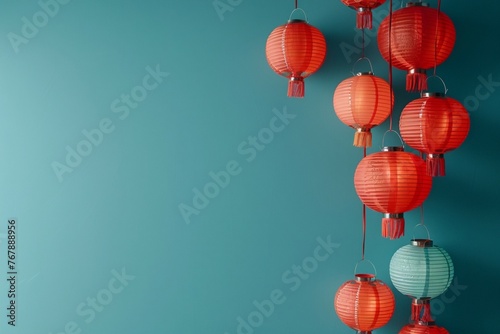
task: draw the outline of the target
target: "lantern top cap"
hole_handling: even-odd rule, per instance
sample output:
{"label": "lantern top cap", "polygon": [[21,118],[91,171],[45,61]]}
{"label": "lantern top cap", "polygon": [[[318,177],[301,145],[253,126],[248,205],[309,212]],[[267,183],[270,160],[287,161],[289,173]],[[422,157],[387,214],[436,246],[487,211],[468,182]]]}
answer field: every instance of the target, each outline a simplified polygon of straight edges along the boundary
{"label": "lantern top cap", "polygon": [[406,6],[407,7],[420,6],[425,7],[429,7],[429,4],[424,2],[408,2]]}
{"label": "lantern top cap", "polygon": [[358,282],[371,282],[375,280],[375,275],[373,274],[355,274],[355,280]]}
{"label": "lantern top cap", "polygon": [[426,93],[422,93],[421,96],[426,98],[433,97],[437,97],[441,98],[446,97],[446,94],[442,92],[424,92]]}
{"label": "lantern top cap", "polygon": [[369,72],[360,72],[356,73],[356,76],[373,75],[375,74],[371,71],[367,71]]}
{"label": "lantern top cap", "polygon": [[293,18],[295,19],[290,19],[289,18],[288,23],[305,23],[307,22],[303,19],[299,19]]}
{"label": "lantern top cap", "polygon": [[433,241],[429,239],[412,239],[411,241],[411,245],[413,246],[425,248],[429,247],[433,247]]}
{"label": "lantern top cap", "polygon": [[420,321],[413,321],[412,319],[411,324],[417,324],[421,326],[434,326],[436,324],[435,321],[431,320],[433,321],[424,321],[418,320]]}
{"label": "lantern top cap", "polygon": [[404,151],[404,147],[400,146],[386,146],[381,150],[384,152],[397,152]]}
{"label": "lantern top cap", "polygon": [[424,297],[420,298],[414,298],[412,302],[415,305],[421,305],[430,304],[431,298],[429,297]]}

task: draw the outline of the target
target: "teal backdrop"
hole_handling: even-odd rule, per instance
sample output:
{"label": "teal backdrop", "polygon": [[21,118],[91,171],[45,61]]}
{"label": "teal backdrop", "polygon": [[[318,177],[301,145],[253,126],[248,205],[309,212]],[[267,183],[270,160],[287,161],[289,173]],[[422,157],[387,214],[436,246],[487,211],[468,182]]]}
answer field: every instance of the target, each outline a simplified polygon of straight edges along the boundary
{"label": "teal backdrop", "polygon": [[[306,96],[302,99],[286,98],[287,81],[270,70],[265,57],[265,41],[272,30],[287,21],[294,5],[292,0],[80,1],[76,0],[0,1],[0,152],[1,162],[0,283],[0,330],[4,333],[76,334],[81,333],[246,334],[353,333],[336,317],[332,298],[342,283],[353,278],[355,265],[361,258],[361,205],[353,186],[353,174],[363,151],[352,146],[353,130],[341,123],[333,112],[332,97],[336,86],[350,75],[354,63],[361,55],[361,33],[355,29],[355,12],[336,0],[299,0],[309,19],[326,37],[329,52],[322,68],[306,80]],[[455,279],[446,293],[433,301],[432,311],[438,324],[455,334],[498,333],[500,256],[498,251],[499,223],[500,64],[497,22],[500,5],[495,1],[483,6],[470,2],[442,1],[442,9],[454,21],[458,36],[452,55],[436,71],[448,85],[448,95],[465,104],[471,116],[471,131],[463,146],[446,155],[447,177],[435,179],[432,191],[425,204],[424,220],[435,243],[448,251],[455,263]],[[425,237],[425,230],[413,228],[422,220],[419,209],[406,213],[407,231],[403,238],[391,241],[380,237],[381,214],[367,210],[366,256],[376,267],[377,277],[393,288],[397,310],[388,325],[375,333],[396,333],[408,322],[411,300],[394,289],[389,276],[389,263],[394,252],[415,237]],[[366,32],[365,53],[372,60],[375,74],[387,79],[389,71],[376,46],[376,28],[389,9],[388,2],[375,11],[374,30]],[[394,69],[394,127],[397,131],[400,111],[419,94],[404,91],[404,72]],[[375,129],[371,154],[380,150],[387,122]],[[357,271],[373,271],[367,263],[361,263]],[[15,240],[15,252],[8,253],[9,240]],[[398,140],[389,134],[385,143]],[[429,83],[440,89],[438,80]]]}

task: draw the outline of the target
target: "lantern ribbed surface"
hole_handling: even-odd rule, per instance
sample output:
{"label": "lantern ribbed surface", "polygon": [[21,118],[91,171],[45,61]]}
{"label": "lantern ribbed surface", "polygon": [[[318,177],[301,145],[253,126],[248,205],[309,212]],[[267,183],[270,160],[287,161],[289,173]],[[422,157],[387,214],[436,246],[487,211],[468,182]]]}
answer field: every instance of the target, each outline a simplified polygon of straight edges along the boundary
{"label": "lantern ribbed surface", "polygon": [[[456,32],[452,20],[445,14],[440,11],[438,21],[438,10],[425,6],[414,4],[413,5],[394,11],[392,18],[391,40],[392,58],[392,65],[399,69],[408,71],[406,87],[408,91],[421,91],[427,89],[425,70],[438,65],[445,61],[451,53],[455,44]],[[377,37],[379,50],[384,59],[389,63],[391,56],[389,49],[389,26],[390,20],[388,15],[380,24]]]}
{"label": "lantern ribbed surface", "polygon": [[432,186],[432,177],[427,174],[425,162],[418,156],[397,148],[384,148],[388,150],[368,155],[361,160],[356,169],[354,177],[354,183],[357,194],[363,203],[371,209],[386,214],[382,221],[382,236],[394,239],[404,236],[404,220],[403,213],[411,210],[421,205],[429,194]]}
{"label": "lantern ribbed surface", "polygon": [[334,299],[334,306],[337,314],[343,323],[355,330],[368,332],[385,325],[391,318],[393,314],[395,306],[395,301],[394,296],[390,288],[381,280],[375,279],[374,275],[368,274],[357,274],[355,279],[345,282],[338,290]]}
{"label": "lantern ribbed surface", "polygon": [[340,120],[345,124],[356,129],[353,145],[359,147],[371,147],[372,141],[371,128],[380,124],[385,121],[390,114],[393,101],[393,95],[389,84],[384,80],[370,73],[360,74],[343,80],[337,87],[334,93],[333,100],[334,111]]}
{"label": "lantern ribbed surface", "polygon": [[433,176],[445,176],[445,163],[443,154],[459,147],[464,141],[469,133],[470,125],[470,120],[468,112],[460,102],[452,98],[441,96],[425,96],[412,101],[403,109],[400,119],[400,129],[402,137],[407,144],[423,153],[427,154],[426,160],[428,173]]}
{"label": "lantern ribbed surface", "polygon": [[287,23],[276,28],[272,31],[267,40],[266,47],[266,57],[270,66],[276,73],[289,79],[288,94],[289,97],[303,97],[305,90],[303,80],[319,69],[323,63],[326,55],[326,42],[324,36],[318,29],[302,20],[292,20]]}
{"label": "lantern ribbed surface", "polygon": [[387,0],[341,0],[343,4],[352,8],[355,9],[357,13],[356,26],[359,29],[367,28],[372,30],[372,9],[376,8],[383,4]]}
{"label": "lantern ribbed surface", "polygon": [[429,325],[409,324],[402,328],[399,332],[399,334],[449,334],[449,333],[445,328],[436,326],[434,325]]}
{"label": "lantern ribbed surface", "polygon": [[[434,298],[442,294],[450,285],[454,276],[454,267],[451,258],[447,252],[440,247],[433,245],[431,240],[417,239],[410,244],[402,247],[396,251],[390,262],[390,275],[393,285],[403,294],[417,299],[428,298]],[[414,245],[419,244],[419,246]]]}

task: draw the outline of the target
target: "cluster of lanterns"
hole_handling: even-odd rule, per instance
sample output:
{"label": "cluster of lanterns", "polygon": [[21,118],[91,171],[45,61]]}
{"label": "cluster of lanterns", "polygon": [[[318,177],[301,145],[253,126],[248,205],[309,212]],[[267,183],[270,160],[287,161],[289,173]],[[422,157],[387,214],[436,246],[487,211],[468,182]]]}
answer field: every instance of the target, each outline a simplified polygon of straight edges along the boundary
{"label": "cluster of lanterns", "polygon": [[[430,193],[433,177],[446,176],[444,154],[459,147],[467,137],[470,126],[469,116],[463,105],[455,99],[446,96],[446,87],[443,82],[444,92],[423,92],[428,89],[426,70],[434,68],[444,62],[451,53],[455,43],[455,28],[450,18],[440,10],[440,0],[436,10],[421,2],[411,3],[393,12],[391,0],[390,14],[380,24],[377,35],[378,47],[383,58],[393,67],[406,71],[406,91],[411,92],[418,91],[422,96],[410,102],[402,111],[399,124],[402,141],[419,152],[421,156],[404,151],[403,146],[384,147],[381,152],[366,155],[366,148],[372,145],[372,129],[391,117],[394,104],[392,84],[370,72],[359,73],[342,81],[333,94],[333,109],[341,122],[355,130],[353,146],[365,148],[365,155],[354,172],[354,185],[358,196],[364,205],[382,214],[382,236],[391,239],[403,237],[405,230],[404,213],[422,205]],[[414,239],[395,253],[390,262],[390,278],[396,289],[413,300],[411,322],[400,330],[399,334],[448,333],[446,329],[436,326],[430,312],[430,300],[440,295],[449,287],[454,275],[453,263],[447,252],[428,239]],[[287,23],[273,30],[266,43],[266,55],[269,65],[275,72],[289,80],[288,97],[303,97],[305,93],[304,79],[322,67],[326,54],[326,43],[321,31],[301,19],[291,19],[297,9],[297,3]],[[338,316],[346,325],[360,333],[368,334],[375,329],[384,326],[392,317],[395,306],[394,296],[390,288],[373,274],[355,273],[355,277],[341,285],[334,298],[334,306]],[[356,10],[356,26],[360,29],[372,29],[372,10],[383,4],[386,0],[340,0],[346,5]]]}

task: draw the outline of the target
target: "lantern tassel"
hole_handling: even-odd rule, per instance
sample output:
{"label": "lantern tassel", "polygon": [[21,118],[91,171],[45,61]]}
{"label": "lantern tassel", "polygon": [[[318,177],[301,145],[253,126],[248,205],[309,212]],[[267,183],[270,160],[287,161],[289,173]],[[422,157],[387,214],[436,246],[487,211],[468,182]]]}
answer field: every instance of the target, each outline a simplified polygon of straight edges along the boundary
{"label": "lantern tassel", "polygon": [[382,235],[384,238],[397,239],[404,236],[405,221],[402,213],[395,214],[389,213],[391,214],[385,214],[382,220]]}
{"label": "lantern tassel", "polygon": [[415,322],[432,322],[433,320],[431,314],[430,307],[430,303],[431,302],[427,301],[423,304],[415,303],[415,300],[412,304],[412,310],[411,319]]}
{"label": "lantern tassel", "polygon": [[406,79],[406,89],[408,92],[423,91],[427,89],[427,76],[425,70],[415,69],[408,71]]}
{"label": "lantern tassel", "polygon": [[370,130],[371,129],[359,129],[355,132],[353,146],[360,147],[364,147],[364,148],[373,146],[372,145],[372,134]]}
{"label": "lantern tassel", "polygon": [[357,27],[358,29],[362,29],[366,28],[368,29],[372,29],[372,13],[370,9],[368,8],[359,8],[357,11]]}
{"label": "lantern tassel", "polygon": [[442,154],[428,154],[426,160],[427,167],[427,171],[428,175],[435,177],[444,176],[446,175],[445,170],[445,164],[444,155]]}
{"label": "lantern tassel", "polygon": [[291,77],[289,81],[288,90],[288,97],[300,97],[300,98],[304,97],[305,89],[305,87],[304,82],[302,77]]}

